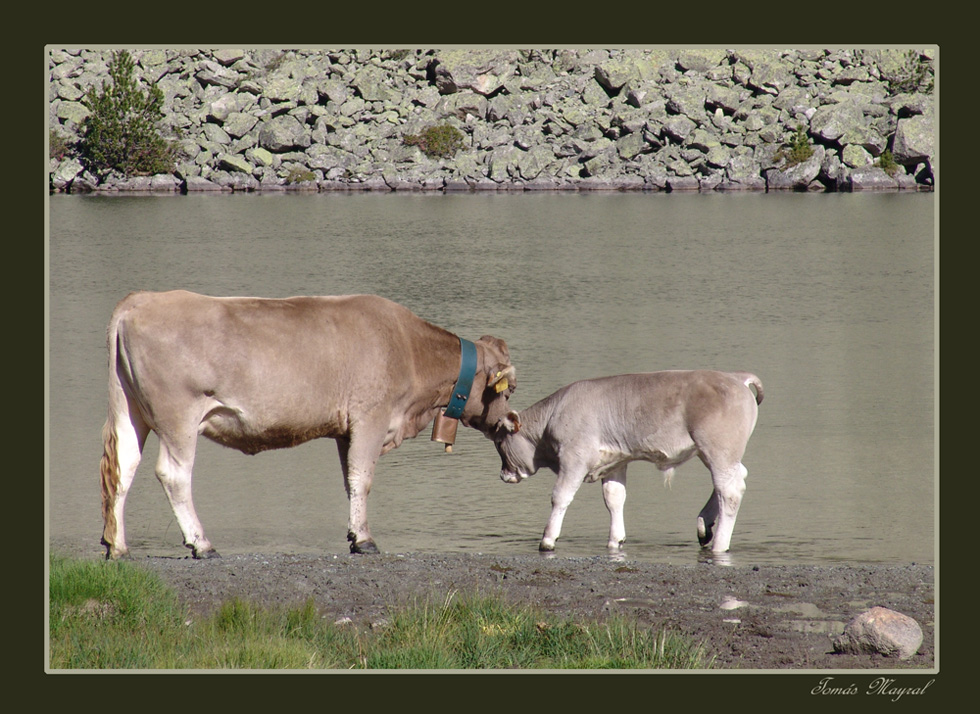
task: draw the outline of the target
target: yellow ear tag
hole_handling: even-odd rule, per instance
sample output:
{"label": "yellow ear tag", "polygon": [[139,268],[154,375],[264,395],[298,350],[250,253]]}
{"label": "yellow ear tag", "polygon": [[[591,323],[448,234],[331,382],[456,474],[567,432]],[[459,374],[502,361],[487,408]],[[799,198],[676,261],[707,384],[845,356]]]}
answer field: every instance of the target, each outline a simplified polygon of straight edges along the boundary
{"label": "yellow ear tag", "polygon": [[497,393],[499,393],[509,388],[509,383],[507,378],[503,378],[495,384],[495,389]]}

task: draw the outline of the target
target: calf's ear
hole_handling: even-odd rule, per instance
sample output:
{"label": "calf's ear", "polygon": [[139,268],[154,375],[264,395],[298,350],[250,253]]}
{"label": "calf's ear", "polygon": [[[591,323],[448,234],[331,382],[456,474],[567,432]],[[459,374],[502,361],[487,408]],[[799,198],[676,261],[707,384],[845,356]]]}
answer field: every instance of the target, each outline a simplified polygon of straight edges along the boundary
{"label": "calf's ear", "polygon": [[511,433],[516,433],[520,431],[521,426],[518,413],[516,411],[510,410],[503,421],[503,424],[507,431]]}

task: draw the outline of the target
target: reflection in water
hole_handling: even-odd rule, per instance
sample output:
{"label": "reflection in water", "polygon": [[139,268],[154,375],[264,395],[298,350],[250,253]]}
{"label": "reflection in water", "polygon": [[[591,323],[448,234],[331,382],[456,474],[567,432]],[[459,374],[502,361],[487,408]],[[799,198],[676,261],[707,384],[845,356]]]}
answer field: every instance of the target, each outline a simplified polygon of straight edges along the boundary
{"label": "reflection in water", "polygon": [[701,549],[698,555],[698,563],[705,564],[723,566],[731,566],[736,564],[730,552],[716,553],[707,549]]}
{"label": "reflection in water", "polygon": [[[115,303],[131,290],[184,288],[216,295],[381,294],[470,340],[489,333],[506,339],[519,374],[513,407],[523,408],[572,381],[607,374],[675,368],[749,369],[761,376],[767,393],[745,458],[747,485],[729,556],[739,564],[853,561],[930,562],[934,559],[934,202],[932,194],[669,195],[618,194],[394,195],[51,196],[50,203],[50,542],[96,555],[102,527],[97,474],[106,404],[105,325]],[[380,547],[389,552],[450,550],[506,554],[535,552],[549,509],[554,475],[543,471],[516,487],[499,483],[499,458],[483,435],[461,428],[451,456],[430,444],[427,432],[380,459],[368,514]],[[201,440],[195,467],[194,500],[209,537],[220,552],[346,552],[347,505],[335,446],[323,441],[249,458]],[[694,563],[703,557],[695,536],[695,518],[711,491],[708,471],[696,462],[680,467],[669,490],[649,464],[631,465],[626,510],[627,558]],[[145,554],[184,555],[179,532],[153,472],[157,444],[151,437],[127,504],[129,537]],[[569,510],[556,553],[561,558],[604,554],[609,520],[598,488],[584,485]]]}

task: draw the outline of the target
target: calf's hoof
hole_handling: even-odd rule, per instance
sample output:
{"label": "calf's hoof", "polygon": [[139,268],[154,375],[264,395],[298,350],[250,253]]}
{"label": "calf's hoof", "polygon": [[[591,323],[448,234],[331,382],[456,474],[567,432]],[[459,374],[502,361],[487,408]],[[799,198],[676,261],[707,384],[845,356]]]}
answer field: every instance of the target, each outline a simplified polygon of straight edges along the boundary
{"label": "calf's hoof", "polygon": [[369,540],[370,541],[352,542],[350,546],[350,552],[353,554],[379,554],[380,550],[374,542]]}
{"label": "calf's hoof", "polygon": [[210,549],[202,550],[192,549],[192,557],[199,560],[216,559],[221,557],[219,553],[211,547]]}
{"label": "calf's hoof", "polygon": [[543,541],[539,543],[539,552],[548,553],[554,552],[555,548],[555,543],[547,543]]}
{"label": "calf's hoof", "polygon": [[703,547],[707,547],[713,538],[712,523],[706,523],[702,517],[698,517],[697,526],[697,531],[699,543]]}

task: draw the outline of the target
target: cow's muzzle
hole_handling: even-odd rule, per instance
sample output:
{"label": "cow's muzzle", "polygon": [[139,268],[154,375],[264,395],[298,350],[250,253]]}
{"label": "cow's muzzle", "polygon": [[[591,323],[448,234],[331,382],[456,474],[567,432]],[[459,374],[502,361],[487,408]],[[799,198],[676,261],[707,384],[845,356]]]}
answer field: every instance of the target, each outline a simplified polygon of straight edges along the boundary
{"label": "cow's muzzle", "polygon": [[506,483],[519,483],[527,478],[527,475],[522,473],[502,470],[500,474],[500,479]]}

